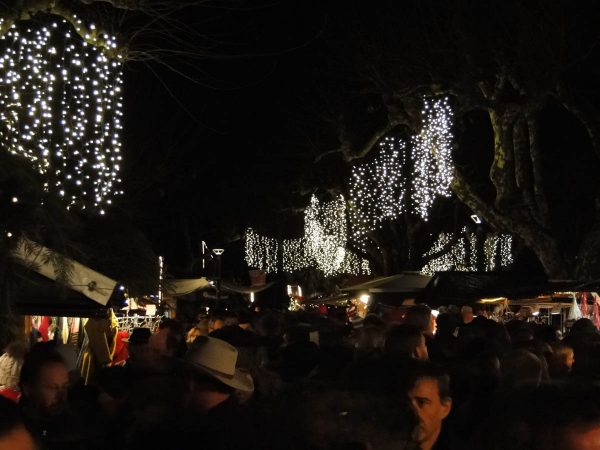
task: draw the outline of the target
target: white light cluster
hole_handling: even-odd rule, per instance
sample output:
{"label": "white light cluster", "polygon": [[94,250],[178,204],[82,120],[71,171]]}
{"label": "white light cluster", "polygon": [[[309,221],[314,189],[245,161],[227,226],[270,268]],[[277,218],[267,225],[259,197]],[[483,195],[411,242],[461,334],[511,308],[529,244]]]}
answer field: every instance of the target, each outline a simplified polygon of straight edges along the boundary
{"label": "white light cluster", "polygon": [[283,270],[287,273],[293,273],[311,266],[313,263],[307,251],[306,238],[299,238],[297,239],[288,239],[283,241]]}
{"label": "white light cluster", "polygon": [[452,164],[451,151],[453,138],[452,125],[453,111],[446,98],[431,100],[425,99],[422,113],[423,121],[421,132],[413,137],[412,142],[413,178],[413,190],[412,197],[416,211],[424,220],[428,219],[429,211],[434,201],[437,196],[450,196],[450,186],[452,179]]}
{"label": "white light cluster", "polygon": [[[45,176],[45,189],[56,193],[65,200],[68,208],[85,208],[93,205],[102,215],[114,196],[123,193],[118,189],[122,158],[120,154],[122,126],[122,60],[110,60],[101,49],[84,41],[66,20],[57,20],[44,26],[33,22],[19,22],[12,25],[0,39],[0,141],[3,148],[30,160],[37,171]],[[102,39],[112,48],[117,47],[114,38],[102,34]]]}
{"label": "white light cluster", "polygon": [[[326,277],[342,274],[370,274],[369,262],[360,258],[346,248],[347,241],[346,204],[343,195],[332,201],[321,203],[314,195],[305,211],[304,237],[297,239],[282,240],[282,263],[284,272],[291,273],[307,268],[312,267],[322,271]],[[268,272],[276,272],[278,265],[278,241],[272,238],[259,235],[249,228],[246,232],[246,261],[249,266],[259,268]]]}
{"label": "white light cluster", "polygon": [[[436,272],[452,270],[459,271],[477,271],[476,251],[478,236],[474,233],[468,233],[463,229],[461,236],[445,253],[436,258],[429,261],[421,270],[422,273],[432,275]],[[509,235],[488,235],[484,242],[484,251],[485,257],[484,266],[486,271],[491,271],[509,267],[513,263],[512,248],[512,237]],[[424,257],[437,253],[443,250],[454,238],[453,234],[449,233],[441,233],[438,237],[437,241],[433,244],[429,251],[424,254]],[[498,253],[500,257],[500,268],[496,263]],[[466,251],[468,246],[471,251]]]}
{"label": "white light cluster", "polygon": [[260,235],[250,228],[247,228],[245,235],[245,259],[249,267],[255,267],[270,273],[276,273],[278,270],[278,264],[279,244],[276,239]]}
{"label": "white light cluster", "polygon": [[403,172],[406,166],[406,144],[402,140],[392,137],[387,137],[379,143],[379,151],[374,160],[353,167],[349,187],[349,219],[351,227],[351,238],[360,245],[367,233],[380,228],[384,221],[397,219],[403,213],[406,190],[405,185],[406,176]]}

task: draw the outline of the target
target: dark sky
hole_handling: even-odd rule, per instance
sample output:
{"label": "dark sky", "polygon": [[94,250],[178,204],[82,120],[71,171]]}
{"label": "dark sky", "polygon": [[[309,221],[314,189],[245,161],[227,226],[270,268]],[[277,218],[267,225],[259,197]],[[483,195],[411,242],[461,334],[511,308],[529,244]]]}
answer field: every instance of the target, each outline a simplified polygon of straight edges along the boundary
{"label": "dark sky", "polygon": [[317,2],[287,2],[241,2],[239,8],[200,8],[179,19],[203,29],[209,38],[198,45],[207,48],[207,57],[194,61],[195,67],[187,67],[182,60],[169,63],[184,72],[185,78],[156,62],[130,63],[126,66],[125,104],[125,159],[123,207],[132,213],[135,222],[152,240],[158,253],[187,257],[182,227],[190,233],[192,240],[207,239],[210,245],[219,245],[249,224],[261,227],[267,232],[298,233],[301,221],[298,214],[280,214],[282,208],[303,205],[307,198],[297,196],[297,181],[313,163],[307,130],[314,130],[321,125],[306,101],[319,87],[313,70],[318,67],[323,36],[327,33],[330,17]]}
{"label": "dark sky", "polygon": [[[351,4],[338,9],[334,2],[310,1],[250,1],[236,0],[185,11],[175,19],[203,33],[203,38],[190,38],[198,50],[206,54],[203,58],[168,60],[185,77],[157,62],[130,62],[126,65],[124,166],[124,187],[126,194],[121,205],[154,244],[156,252],[168,256],[174,268],[195,255],[199,240],[204,239],[212,246],[219,246],[249,225],[273,236],[297,237],[301,230],[300,208],[306,204],[311,191],[305,187],[339,185],[349,172],[338,156],[329,157],[317,164],[312,163],[318,153],[335,147],[336,141],[324,116],[328,101],[342,100],[349,108],[364,109],[361,98],[353,97],[352,61],[345,61],[344,36],[353,36],[353,25],[347,18],[368,23],[369,31],[376,34],[385,16],[366,17]],[[545,167],[550,180],[549,191],[561,199],[556,221],[579,214],[581,204],[589,205],[595,192],[595,159],[588,148],[583,153],[565,152],[568,148],[587,146],[582,128],[557,109],[543,117],[542,124],[549,131],[545,145],[553,162]],[[491,131],[479,117],[468,118],[456,157],[459,162],[483,162],[484,170],[475,169],[472,174],[486,183],[491,155],[481,149],[492,149]],[[327,95],[341,86],[350,94],[340,97]],[[588,77],[583,71],[574,75],[596,80],[598,64]],[[393,22],[384,27],[393,36],[397,28]],[[399,52],[394,63],[401,64],[404,56]],[[369,13],[377,9],[364,6],[363,10]]]}

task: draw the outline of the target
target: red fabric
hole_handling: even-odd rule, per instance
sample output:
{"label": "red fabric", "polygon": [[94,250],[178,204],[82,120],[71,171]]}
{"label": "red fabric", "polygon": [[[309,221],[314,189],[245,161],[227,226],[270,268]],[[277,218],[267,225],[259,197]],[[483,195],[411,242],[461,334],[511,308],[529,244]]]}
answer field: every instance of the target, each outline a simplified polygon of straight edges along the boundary
{"label": "red fabric", "polygon": [[587,293],[583,292],[581,295],[581,311],[583,315],[583,317],[588,317],[588,308],[587,297]]}
{"label": "red fabric", "polygon": [[593,321],[596,327],[600,329],[600,318],[598,300],[599,300],[597,296],[592,295],[593,301],[594,299],[593,314]]}
{"label": "red fabric", "polygon": [[41,336],[43,342],[47,342],[49,339],[49,326],[50,322],[48,316],[42,316],[40,320],[40,324],[39,325],[38,330]]}
{"label": "red fabric", "polygon": [[16,403],[18,403],[21,395],[21,393],[9,387],[5,387],[7,388],[0,389],[0,396],[2,396]]}
{"label": "red fabric", "polygon": [[118,331],[116,339],[116,343],[114,355],[112,360],[112,364],[115,365],[123,364],[127,360],[128,356],[128,351],[126,343],[122,341],[130,336],[128,331]]}

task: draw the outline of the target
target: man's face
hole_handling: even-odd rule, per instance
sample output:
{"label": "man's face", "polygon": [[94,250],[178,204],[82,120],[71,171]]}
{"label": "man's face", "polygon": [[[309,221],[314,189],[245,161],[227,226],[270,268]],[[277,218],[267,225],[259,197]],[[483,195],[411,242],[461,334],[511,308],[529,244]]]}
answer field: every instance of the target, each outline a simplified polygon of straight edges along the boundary
{"label": "man's face", "polygon": [[600,450],[600,424],[596,424],[588,427],[568,427],[563,433],[561,445],[560,447],[566,450]]}
{"label": "man's face", "polygon": [[43,366],[40,372],[38,381],[34,386],[30,386],[29,393],[34,403],[43,413],[53,415],[61,413],[65,409],[67,398],[67,392],[69,385],[69,379],[68,372],[64,364],[56,363],[53,363]]}
{"label": "man's face", "polygon": [[419,419],[419,423],[417,433],[417,439],[419,443],[437,438],[441,430],[442,422],[448,415],[451,409],[451,400],[449,399],[442,401],[439,394],[438,380],[431,378],[423,378],[418,380],[408,394],[409,399]]}
{"label": "man's face", "polygon": [[473,321],[474,317],[474,315],[472,311],[466,311],[462,313],[463,318],[463,322],[466,324],[470,323]]}
{"label": "man's face", "polygon": [[0,450],[35,450],[35,446],[31,435],[24,426],[21,425],[12,430],[0,438]]}
{"label": "man's face", "polygon": [[569,350],[566,355],[565,358],[565,363],[567,367],[571,370],[573,365],[575,361],[574,354],[573,350]]}

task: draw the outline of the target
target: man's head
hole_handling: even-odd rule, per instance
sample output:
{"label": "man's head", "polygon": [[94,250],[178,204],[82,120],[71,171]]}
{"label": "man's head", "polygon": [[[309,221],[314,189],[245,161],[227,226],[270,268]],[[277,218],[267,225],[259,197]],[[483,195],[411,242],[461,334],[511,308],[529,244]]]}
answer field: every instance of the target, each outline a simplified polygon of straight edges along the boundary
{"label": "man's head", "polygon": [[417,415],[419,420],[419,424],[416,431],[416,438],[423,448],[431,448],[435,443],[441,431],[443,420],[449,415],[452,405],[452,401],[449,390],[450,379],[446,372],[435,366],[427,363],[418,367],[413,375],[413,382],[408,391],[408,398]]}
{"label": "man's head", "polygon": [[0,395],[0,450],[35,450],[34,442],[31,435],[25,427],[16,404]]}
{"label": "man's head", "polygon": [[208,331],[209,335],[210,333],[223,327],[224,325],[224,319],[223,315],[219,314],[214,314],[212,315],[211,315],[208,321]]}
{"label": "man's head", "polygon": [[129,337],[125,342],[127,343],[129,356],[127,363],[130,366],[137,369],[144,369],[150,367],[151,363],[150,353],[150,349],[148,345],[149,340],[152,334],[150,328],[134,328]]}
{"label": "man's head", "polygon": [[199,336],[185,356],[185,364],[187,376],[188,397],[187,402],[189,408],[200,411],[208,411],[225,401],[237,390],[248,392],[252,392],[254,388],[252,378],[247,374],[242,372],[236,368],[238,353],[235,347],[222,340],[210,337]]}
{"label": "man's head", "polygon": [[428,352],[424,336],[419,328],[415,326],[406,324],[391,327],[386,334],[384,348],[387,355],[393,358],[402,358],[400,359],[410,358],[422,360],[428,360]]}
{"label": "man's head", "polygon": [[462,319],[464,324],[468,324],[472,322],[474,317],[473,308],[470,306],[464,305],[461,309],[461,313]]}
{"label": "man's head", "polygon": [[419,304],[411,307],[407,312],[404,323],[418,327],[425,336],[432,336],[435,332],[436,327],[435,318],[430,307],[424,304]]}
{"label": "man's head", "polygon": [[20,376],[20,386],[25,400],[42,415],[56,415],[62,413],[67,404],[67,392],[69,385],[69,374],[65,363],[61,356],[48,346],[44,346],[33,350],[25,359]]}

